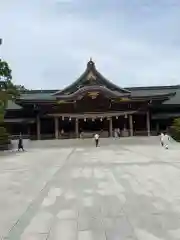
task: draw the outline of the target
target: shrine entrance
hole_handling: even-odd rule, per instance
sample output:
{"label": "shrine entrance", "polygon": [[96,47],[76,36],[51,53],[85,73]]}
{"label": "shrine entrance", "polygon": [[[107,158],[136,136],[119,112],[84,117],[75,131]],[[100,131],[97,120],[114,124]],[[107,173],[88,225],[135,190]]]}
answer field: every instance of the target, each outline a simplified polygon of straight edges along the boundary
{"label": "shrine entrance", "polygon": [[109,123],[107,119],[103,119],[101,118],[99,119],[80,119],[79,122],[79,129],[80,133],[82,133],[82,131],[85,136],[88,135],[93,135],[95,133],[100,133],[102,137],[103,136],[106,136],[106,138],[109,134]]}
{"label": "shrine entrance", "polygon": [[99,131],[108,130],[109,126],[108,124],[108,120],[106,119],[80,119],[79,122],[79,129],[83,131]]}

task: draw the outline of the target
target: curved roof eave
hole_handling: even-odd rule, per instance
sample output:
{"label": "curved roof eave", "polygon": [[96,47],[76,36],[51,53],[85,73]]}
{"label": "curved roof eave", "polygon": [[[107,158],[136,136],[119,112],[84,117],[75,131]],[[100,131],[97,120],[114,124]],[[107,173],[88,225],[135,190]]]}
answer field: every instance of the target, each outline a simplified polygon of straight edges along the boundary
{"label": "curved roof eave", "polygon": [[67,90],[71,88],[75,85],[78,84],[79,81],[88,73],[88,69],[86,69],[83,74],[81,74],[79,78],[63,89],[60,90],[52,94],[53,95],[63,94],[65,91],[69,91]]}
{"label": "curved roof eave", "polygon": [[131,91],[127,90],[129,89],[122,88],[118,86],[104,77],[99,71],[95,68],[97,75],[99,75],[100,79],[101,78],[106,82],[114,87],[115,88],[120,90],[118,91],[121,91],[125,93],[129,93],[130,95]]}
{"label": "curved roof eave", "polygon": [[75,92],[71,94],[67,95],[60,95],[56,97],[59,99],[70,99],[75,98],[80,95],[84,95],[86,93],[90,91],[96,91],[100,92],[99,91],[110,96],[111,97],[117,97],[130,96],[130,94],[128,93],[122,94],[118,92],[115,92],[107,88],[102,86],[98,86],[94,85],[95,86],[89,86],[83,87],[79,89]]}
{"label": "curved roof eave", "polygon": [[96,76],[97,76],[101,79],[107,84],[110,85],[116,89],[120,91],[125,93],[129,93],[129,94],[132,92],[127,89],[122,88],[116,85],[104,77],[96,68],[94,62],[93,62],[90,60],[87,65],[87,67],[83,74],[79,75],[81,76],[71,84],[63,89],[56,92],[51,95],[54,95],[63,94],[71,88],[73,88],[76,84],[77,86],[78,82],[82,80],[90,71],[94,71]]}
{"label": "curved roof eave", "polygon": [[160,99],[166,98],[170,98],[176,95],[176,92],[170,92],[172,93],[167,93],[155,94],[147,95],[133,96],[133,93],[131,96],[132,99],[138,99],[142,98],[146,99],[150,98],[148,99],[153,99],[153,98],[157,99],[161,98]]}

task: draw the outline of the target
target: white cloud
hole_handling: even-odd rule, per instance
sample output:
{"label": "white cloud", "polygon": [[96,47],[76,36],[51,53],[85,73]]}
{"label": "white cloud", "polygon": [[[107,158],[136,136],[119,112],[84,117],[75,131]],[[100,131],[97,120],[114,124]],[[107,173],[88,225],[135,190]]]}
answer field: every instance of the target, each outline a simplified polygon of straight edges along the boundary
{"label": "white cloud", "polygon": [[97,68],[108,78],[121,86],[142,85],[175,84],[179,83],[180,72],[179,68],[180,56],[180,35],[178,30],[180,19],[180,15],[178,10],[173,8],[166,8],[163,12],[163,8],[156,9],[156,5],[150,6],[147,18],[143,11],[139,12],[139,8],[133,10],[131,5],[127,5],[120,8],[116,5],[116,1],[112,1],[112,5],[107,5],[102,3],[98,5],[93,1],[88,5],[80,0],[65,1],[51,0],[7,0],[0,2],[0,27],[2,36],[4,40],[3,45],[0,49],[4,58],[9,62],[12,68],[15,81],[30,88],[61,88],[75,80],[83,72],[90,57],[96,61]]}

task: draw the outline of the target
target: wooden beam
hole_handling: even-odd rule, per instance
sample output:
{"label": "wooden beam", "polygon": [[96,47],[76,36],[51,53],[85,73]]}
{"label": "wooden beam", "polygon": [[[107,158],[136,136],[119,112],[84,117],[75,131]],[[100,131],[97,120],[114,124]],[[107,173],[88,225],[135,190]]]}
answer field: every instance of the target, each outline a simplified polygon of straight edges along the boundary
{"label": "wooden beam", "polygon": [[122,116],[136,113],[139,111],[123,111],[121,112],[109,112],[103,113],[105,112],[100,113],[102,112],[92,113],[86,113],[82,114],[74,113],[75,114],[71,113],[57,113],[47,114],[47,116],[54,117],[65,117],[70,118],[68,117],[75,118],[83,119],[86,118],[93,118],[97,117],[98,118],[105,117]]}

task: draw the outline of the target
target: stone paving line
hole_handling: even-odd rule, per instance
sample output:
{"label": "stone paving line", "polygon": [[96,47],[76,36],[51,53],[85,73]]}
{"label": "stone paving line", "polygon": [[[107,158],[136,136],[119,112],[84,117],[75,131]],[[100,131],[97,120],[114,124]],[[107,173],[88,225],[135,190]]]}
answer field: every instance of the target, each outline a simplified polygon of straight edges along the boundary
{"label": "stone paving line", "polygon": [[31,149],[24,153],[18,153],[14,156],[8,156],[1,159],[0,164],[0,234],[4,240],[17,239],[46,240],[102,240],[171,240],[180,239],[180,179],[179,144],[166,151],[158,145],[136,145],[120,145],[110,143],[109,147],[103,145],[99,148],[80,146],[73,148],[63,148]]}

